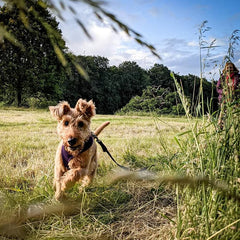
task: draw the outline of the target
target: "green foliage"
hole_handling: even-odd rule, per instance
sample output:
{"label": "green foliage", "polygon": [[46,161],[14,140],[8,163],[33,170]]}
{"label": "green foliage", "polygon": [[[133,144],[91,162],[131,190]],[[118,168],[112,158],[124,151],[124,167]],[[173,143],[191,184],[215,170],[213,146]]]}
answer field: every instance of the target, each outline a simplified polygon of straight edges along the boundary
{"label": "green foliage", "polygon": [[25,100],[24,105],[25,105],[31,108],[47,108],[48,106],[52,106],[57,104],[57,101],[52,100],[48,100],[44,95],[39,92],[39,93],[36,94],[35,97],[29,97]]}
{"label": "green foliage", "polygon": [[143,69],[138,66],[136,62],[132,62],[126,61],[119,65],[119,69],[120,87],[121,92],[122,90],[121,105],[123,106],[128,103],[131,98],[135,95],[140,95],[143,89],[148,85],[149,85],[149,79],[146,73]]}
{"label": "green foliage", "polygon": [[[22,0],[22,5],[15,1],[11,7],[3,6],[0,12],[0,22],[9,34],[14,34],[15,39],[4,37],[0,47],[0,65],[2,73],[0,80],[1,87],[0,92],[0,100],[4,104],[33,107],[46,107],[48,103],[54,103],[64,100],[68,100],[73,106],[80,97],[87,99],[93,99],[97,106],[97,112],[106,114],[115,112],[122,108],[122,113],[126,113],[130,111],[146,112],[153,111],[159,114],[182,114],[183,110],[176,93],[174,83],[170,76],[170,70],[162,64],[155,64],[152,68],[147,71],[138,66],[136,62],[125,61],[118,66],[109,66],[109,59],[98,56],[75,56],[74,54],[66,52],[65,43],[62,38],[61,32],[58,28],[58,24],[48,11],[45,4],[41,1],[26,2]],[[200,80],[195,76],[190,75],[186,76],[179,76],[180,82],[191,105],[191,111],[192,115],[198,115],[199,104],[198,90],[200,86]],[[210,83],[203,79],[204,101],[206,112],[216,110],[216,101],[211,104],[211,108],[207,108],[210,97],[215,92],[215,85]],[[16,42],[16,38],[24,47],[20,47]],[[98,3],[95,7],[102,11],[101,7]],[[115,22],[120,23],[113,15],[112,17]],[[120,28],[125,26],[121,24]]]}
{"label": "green foliage", "polygon": [[[123,62],[117,67],[108,67],[109,61],[105,57],[75,56],[65,51],[65,43],[58,28],[58,24],[48,11],[47,7],[55,9],[57,14],[61,17],[60,9],[41,1],[21,1],[5,1],[12,4],[1,7],[1,13],[0,17],[2,38],[0,52],[0,66],[3,73],[0,78],[0,101],[9,104],[43,107],[49,102],[57,102],[64,99],[75,105],[77,98],[93,99],[98,107],[98,113],[113,113],[126,105],[132,97],[140,96],[146,87],[159,88],[164,89],[164,99],[160,101],[162,92],[152,98],[148,96],[147,99],[142,100],[138,97],[130,102],[123,112],[132,111],[154,111],[160,114],[177,114],[182,113],[182,107],[177,100],[175,87],[170,75],[169,69],[161,64],[156,64],[147,71],[138,66],[135,62]],[[200,79],[195,76],[189,75],[187,76],[177,76],[191,105],[191,115],[197,115],[216,110],[215,83],[211,84],[204,79]],[[101,22],[104,16],[110,19],[129,35],[134,37],[138,43],[149,48],[153,54],[157,55],[153,47],[142,40],[142,36],[126,26],[113,15],[104,10],[101,3],[92,1],[84,2],[95,8],[95,14]],[[87,36],[92,38],[77,16],[76,21]],[[200,28],[201,35],[210,29],[205,27],[206,20]],[[234,45],[238,39],[234,31],[232,39]],[[64,10],[68,3],[61,2],[60,6]],[[69,6],[73,15],[77,15],[75,11]],[[200,48],[205,42],[200,38]],[[204,112],[199,111],[204,108]]]}
{"label": "green foliage", "polygon": [[[77,12],[72,5],[72,0],[60,1],[59,3],[53,4],[51,0],[41,1],[43,0],[33,0],[29,1],[23,0],[3,0],[9,8],[16,8],[19,18],[26,29],[31,30],[31,26],[29,22],[28,16],[28,12],[31,11],[34,18],[38,20],[45,29],[55,53],[57,58],[61,62],[62,66],[66,66],[68,63],[73,64],[78,73],[86,79],[88,79],[88,75],[82,66],[75,61],[74,62],[74,58],[67,59],[61,45],[62,40],[59,41],[59,32],[55,30],[55,26],[51,26],[47,20],[43,17],[41,9],[49,9],[57,15],[60,19],[64,20],[61,13],[67,9],[69,9],[76,22],[83,31],[86,36],[90,39],[92,38],[87,28],[81,21]],[[106,19],[111,22],[111,28],[116,32],[118,32],[118,29],[125,32],[128,36],[132,38],[140,45],[145,47],[149,49],[153,55],[160,59],[161,59],[154,46],[150,44],[143,40],[143,36],[122,22],[113,14],[104,8],[104,2],[92,0],[88,0],[84,1],[78,0],[78,1],[83,3],[89,6],[93,11],[93,13],[96,17],[101,23]],[[10,42],[21,50],[25,50],[24,44],[18,40],[17,36],[10,31],[12,30],[8,30],[5,23],[0,23],[0,43],[2,43],[6,40]]]}
{"label": "green foliage", "polygon": [[154,64],[154,66],[148,70],[148,74],[150,78],[150,85],[153,86],[157,87],[159,86],[162,88],[168,88],[172,91],[176,90],[174,84],[170,75],[170,70],[165,66],[161,64]]}
{"label": "green foliage", "polygon": [[[62,83],[65,76],[61,63],[59,62],[52,44],[52,39],[57,42],[58,48],[65,49],[65,43],[62,38],[56,20],[52,17],[47,9],[40,6],[37,1],[29,1],[25,4],[28,10],[24,12],[24,18],[28,22],[24,24],[22,17],[19,13],[18,5],[14,4],[10,7],[6,5],[0,8],[0,23],[5,26],[9,33],[13,33],[18,40],[20,42],[24,45],[24,49],[17,46],[11,41],[4,39],[0,45],[0,67],[2,73],[0,79],[1,88],[0,91],[0,99],[10,104],[16,102],[18,106],[22,105],[25,100],[29,97],[35,97],[40,91],[46,99],[51,100],[61,97],[62,93],[60,86]],[[46,27],[43,23],[42,19],[44,19],[44,23],[49,25],[55,31],[52,35],[47,32]],[[41,18],[35,14],[35,9],[41,16]]]}
{"label": "green foliage", "polygon": [[109,68],[109,60],[103,57],[87,56],[77,56],[74,60],[85,69],[89,77],[88,81],[86,80],[75,70],[73,65],[69,65],[70,74],[70,78],[64,82],[64,98],[68,100],[73,105],[80,97],[88,99],[93,99],[96,104],[98,113],[113,113],[126,104],[130,100],[132,96],[139,94],[148,84],[148,77],[145,71],[134,62],[124,62],[117,67],[113,66]]}
{"label": "green foliage", "polygon": [[158,114],[184,114],[184,111],[177,94],[175,93],[177,92],[172,92],[168,89],[161,88],[157,87],[150,87],[150,86],[143,90],[142,96],[137,96],[131,99],[129,103],[124,107],[121,109],[120,113],[135,112],[141,112],[139,111],[148,112],[155,112]]}
{"label": "green foliage", "polygon": [[[226,113],[225,125],[223,131],[216,131],[218,128],[217,123],[217,119],[211,117],[210,122],[202,125],[198,124],[192,127],[192,131],[188,136],[187,141],[182,143],[185,147],[184,153],[186,157],[186,163],[184,167],[188,176],[205,176],[209,179],[221,183],[225,190],[229,196],[239,196],[239,188],[238,177],[240,173],[239,162],[239,133],[240,135],[239,126],[239,113],[234,113],[233,109],[228,109]],[[237,239],[240,237],[238,229],[238,223],[234,228],[228,227],[225,229],[226,226],[230,225],[239,219],[240,210],[238,201],[231,199],[221,193],[223,192],[218,192],[208,186],[200,186],[196,189],[185,188],[178,192],[179,204],[179,225],[178,238],[190,237],[192,239],[207,239],[219,230],[214,239]],[[184,213],[180,210],[183,208],[185,209]],[[193,229],[193,231],[187,231],[187,229]]]}
{"label": "green foliage", "polygon": [[141,156],[137,156],[137,154],[129,149],[124,153],[123,158],[125,162],[125,163],[129,164],[131,169],[139,171],[147,170],[156,172],[159,171],[159,172],[165,170],[167,165],[168,165],[172,163],[169,163],[169,159],[165,156],[163,155],[159,155],[147,157]]}
{"label": "green foliage", "polygon": [[[120,113],[139,112],[155,112],[158,114],[183,114],[185,113],[179,97],[177,93],[177,90],[174,82],[170,75],[170,70],[166,67],[162,65],[155,64],[152,68],[148,70],[148,75],[150,79],[150,86],[148,85],[146,89],[144,89],[141,96],[136,96],[131,99],[129,103],[120,110]],[[182,89],[185,96],[189,104],[189,113],[194,116],[202,115],[201,114],[198,109],[201,108],[199,99],[200,79],[196,76],[188,74],[190,75],[183,76],[175,75],[177,76],[176,80]],[[217,108],[217,95],[216,90],[215,83],[209,83],[206,79],[202,79],[202,83],[204,91],[203,96],[205,109],[205,113],[208,112],[214,112]]]}
{"label": "green foliage", "polygon": [[[224,117],[224,127],[218,125],[218,116],[209,114],[207,123],[203,116],[203,121],[200,125],[198,122],[191,126],[191,131],[184,132],[189,136],[182,142],[175,138],[179,145],[183,155],[185,155],[186,161],[184,166],[185,172],[184,174],[191,177],[200,176],[205,176],[209,181],[220,182],[222,188],[219,192],[207,185],[203,185],[193,189],[185,188],[182,189],[176,188],[178,209],[178,226],[177,237],[180,239],[184,238],[199,239],[237,239],[240,237],[237,224],[233,230],[229,227],[238,223],[240,211],[239,204],[239,198],[238,177],[240,173],[239,162],[240,129],[239,124],[240,116],[237,103],[229,104],[222,109]],[[190,108],[183,91],[176,80],[177,79],[173,76],[179,94],[187,116],[190,122],[191,115],[189,114]],[[184,208],[184,213],[180,210]],[[203,93],[201,91],[201,98]]]}

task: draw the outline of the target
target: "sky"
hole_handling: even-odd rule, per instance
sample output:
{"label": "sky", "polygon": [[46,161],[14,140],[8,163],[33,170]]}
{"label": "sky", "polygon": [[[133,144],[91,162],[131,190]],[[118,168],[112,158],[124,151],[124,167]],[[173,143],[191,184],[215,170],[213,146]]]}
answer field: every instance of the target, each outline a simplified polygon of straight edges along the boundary
{"label": "sky", "polygon": [[[192,74],[200,76],[200,65],[199,28],[203,21],[207,21],[206,27],[210,27],[209,31],[205,32],[202,39],[207,42],[206,47],[214,40],[217,47],[211,50],[209,56],[207,56],[207,49],[202,49],[203,73],[208,80],[212,78],[217,78],[224,58],[228,51],[229,39],[234,30],[240,29],[240,0],[234,0],[150,0],[146,1],[142,0],[106,0],[103,8],[109,12],[114,14],[118,19],[142,35],[144,41],[154,46],[161,59],[154,56],[146,47],[142,47],[129,37],[123,31],[114,32],[111,27],[112,22],[105,18],[103,23],[97,19],[93,13],[93,9],[84,3],[70,1],[72,7],[77,12],[76,16],[84,24],[92,38],[92,40],[87,37],[77,23],[73,14],[66,9],[62,13],[64,20],[57,19],[60,23],[59,27],[62,31],[63,36],[70,51],[77,55],[89,55],[105,57],[109,59],[109,64],[117,66],[124,61],[134,61],[140,66],[145,69],[149,69],[156,63],[165,65],[174,72],[183,75]],[[233,60],[236,66],[240,69],[240,45],[235,45],[235,56]]]}

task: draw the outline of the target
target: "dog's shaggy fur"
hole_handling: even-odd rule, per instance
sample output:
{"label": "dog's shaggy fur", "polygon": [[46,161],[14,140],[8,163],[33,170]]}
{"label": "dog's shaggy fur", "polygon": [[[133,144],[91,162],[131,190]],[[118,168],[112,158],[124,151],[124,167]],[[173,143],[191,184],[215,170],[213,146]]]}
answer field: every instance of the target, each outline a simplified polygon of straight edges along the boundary
{"label": "dog's shaggy fur", "polygon": [[[51,113],[58,121],[57,131],[61,139],[61,141],[56,152],[55,163],[54,176],[55,198],[58,200],[62,198],[65,190],[73,186],[76,182],[80,181],[81,183],[80,190],[91,182],[95,174],[97,166],[97,147],[95,141],[91,141],[91,145],[85,150],[86,143],[88,143],[90,138],[92,138],[92,133],[90,129],[91,118],[95,115],[95,106],[92,101],[88,102],[82,99],[79,99],[74,109],[66,102],[62,102],[55,106],[50,106],[49,108]],[[66,152],[72,156],[72,159],[68,162],[68,166],[66,167],[63,161],[62,154],[62,148],[64,148]],[[105,122],[93,133],[97,136],[110,122]]]}

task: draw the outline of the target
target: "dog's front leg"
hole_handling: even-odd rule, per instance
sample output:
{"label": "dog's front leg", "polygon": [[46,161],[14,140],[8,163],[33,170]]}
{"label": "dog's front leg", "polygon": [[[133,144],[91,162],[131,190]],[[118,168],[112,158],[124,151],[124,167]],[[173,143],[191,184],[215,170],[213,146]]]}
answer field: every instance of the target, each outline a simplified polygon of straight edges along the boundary
{"label": "dog's front leg", "polygon": [[61,177],[61,191],[65,191],[67,189],[71,188],[77,182],[86,175],[86,169],[84,168],[77,168],[75,169],[71,169],[64,174],[65,175]]}
{"label": "dog's front leg", "polygon": [[61,189],[61,179],[63,175],[66,170],[63,164],[61,153],[61,149],[62,143],[60,143],[57,150],[55,160],[54,175],[54,179],[53,183],[55,190],[55,199],[59,200],[59,199],[63,197],[63,193]]}
{"label": "dog's front leg", "polygon": [[92,158],[90,163],[89,164],[88,168],[88,172],[81,180],[81,184],[79,188],[79,192],[82,192],[83,189],[90,184],[95,174],[97,166],[97,160],[96,151]]}
{"label": "dog's front leg", "polygon": [[61,185],[61,179],[64,173],[63,170],[62,172],[60,168],[59,170],[56,166],[55,169],[54,177],[54,181],[53,185],[54,183],[55,193],[55,199],[59,200],[59,199],[63,197],[63,191],[60,189],[62,188]]}
{"label": "dog's front leg", "polygon": [[56,175],[54,179],[55,195],[55,199],[58,200],[62,198],[63,196],[63,191],[61,189],[61,178],[60,176],[56,177]]}

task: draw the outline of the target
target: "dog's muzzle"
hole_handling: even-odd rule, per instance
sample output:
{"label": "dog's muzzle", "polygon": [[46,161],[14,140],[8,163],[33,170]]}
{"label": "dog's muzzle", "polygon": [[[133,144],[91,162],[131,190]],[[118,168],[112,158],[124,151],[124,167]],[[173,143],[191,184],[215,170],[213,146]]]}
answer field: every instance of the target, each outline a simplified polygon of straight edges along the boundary
{"label": "dog's muzzle", "polygon": [[69,143],[70,147],[72,147],[77,143],[77,139],[75,138],[69,138],[68,141],[68,145]]}

